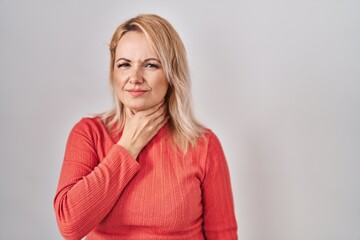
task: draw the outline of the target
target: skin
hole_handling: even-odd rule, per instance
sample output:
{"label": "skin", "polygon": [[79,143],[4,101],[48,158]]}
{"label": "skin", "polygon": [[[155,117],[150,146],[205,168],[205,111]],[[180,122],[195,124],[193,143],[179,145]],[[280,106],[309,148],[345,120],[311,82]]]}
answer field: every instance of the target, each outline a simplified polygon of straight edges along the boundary
{"label": "skin", "polygon": [[121,137],[117,144],[123,147],[136,159],[140,152],[164,125],[168,119],[166,112],[166,105],[164,102],[164,98],[168,89],[168,81],[160,61],[157,55],[151,48],[144,34],[132,31],[125,34],[120,40],[116,48],[115,59],[113,74],[118,99],[123,103],[126,116],[125,126]]}

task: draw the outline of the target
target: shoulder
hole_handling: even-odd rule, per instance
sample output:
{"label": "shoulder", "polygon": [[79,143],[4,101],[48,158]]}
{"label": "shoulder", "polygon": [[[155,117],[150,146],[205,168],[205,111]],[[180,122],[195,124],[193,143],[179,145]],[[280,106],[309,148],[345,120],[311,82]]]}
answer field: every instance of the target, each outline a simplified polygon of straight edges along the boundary
{"label": "shoulder", "polygon": [[199,157],[199,162],[202,173],[202,180],[203,182],[205,178],[211,171],[211,169],[217,169],[218,166],[226,165],[226,158],[221,144],[219,139],[215,133],[210,129],[205,129],[203,136],[198,143],[197,153]]}
{"label": "shoulder", "polygon": [[79,120],[75,125],[74,128],[97,128],[104,124],[102,122],[100,118],[101,117],[95,116],[93,117],[84,117]]}
{"label": "shoulder", "polygon": [[203,136],[199,138],[198,147],[203,150],[210,151],[218,150],[222,150],[221,144],[219,139],[215,133],[210,129],[208,128],[204,128]]}
{"label": "shoulder", "polygon": [[211,129],[205,128],[204,134],[205,138],[207,141],[209,145],[220,144],[220,141],[218,137]]}
{"label": "shoulder", "polygon": [[98,116],[94,116],[96,117],[84,117],[77,122],[72,129],[70,134],[73,135],[80,135],[85,137],[92,138],[97,135],[102,134],[106,131],[104,125],[101,120]]}

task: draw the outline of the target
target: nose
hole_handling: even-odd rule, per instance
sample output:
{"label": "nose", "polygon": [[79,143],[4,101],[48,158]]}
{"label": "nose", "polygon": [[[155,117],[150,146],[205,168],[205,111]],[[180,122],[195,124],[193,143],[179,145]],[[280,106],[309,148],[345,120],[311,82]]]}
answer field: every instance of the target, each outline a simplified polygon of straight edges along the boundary
{"label": "nose", "polygon": [[142,69],[141,69],[138,67],[134,67],[131,72],[129,78],[129,82],[133,84],[139,84],[143,83],[144,80],[143,79]]}

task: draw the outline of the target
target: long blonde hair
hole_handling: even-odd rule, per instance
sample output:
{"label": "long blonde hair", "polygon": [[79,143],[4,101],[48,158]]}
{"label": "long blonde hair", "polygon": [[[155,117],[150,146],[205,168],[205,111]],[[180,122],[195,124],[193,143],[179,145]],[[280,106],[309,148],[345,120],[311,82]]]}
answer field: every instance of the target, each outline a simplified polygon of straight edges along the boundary
{"label": "long blonde hair", "polygon": [[109,131],[114,134],[118,134],[125,122],[125,115],[123,111],[123,105],[117,97],[113,74],[114,68],[116,47],[120,39],[129,31],[135,31],[143,33],[147,39],[150,45],[159,57],[164,69],[169,85],[168,91],[165,98],[166,103],[170,117],[169,124],[172,136],[176,145],[185,153],[189,146],[194,146],[198,138],[203,136],[204,128],[194,117],[191,106],[190,89],[190,77],[185,48],[179,36],[176,31],[168,21],[156,15],[150,14],[143,14],[128,20],[119,26],[114,33],[109,46],[110,54],[110,85],[112,92],[114,101],[114,105],[113,109],[99,115]]}

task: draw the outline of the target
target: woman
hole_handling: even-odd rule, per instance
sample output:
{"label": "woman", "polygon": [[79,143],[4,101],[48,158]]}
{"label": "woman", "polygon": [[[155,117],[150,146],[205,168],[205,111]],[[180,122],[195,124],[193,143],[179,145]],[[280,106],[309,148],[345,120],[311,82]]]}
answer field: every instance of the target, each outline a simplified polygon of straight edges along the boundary
{"label": "woman", "polygon": [[60,231],[66,239],[80,239],[85,236],[90,239],[237,239],[237,232],[229,175],[226,161],[219,141],[213,133],[199,124],[192,115],[189,96],[190,82],[185,50],[182,42],[175,30],[165,19],[155,15],[141,15],[125,22],[116,29],[110,44],[110,82],[113,92],[115,105],[113,110],[92,118],[84,118],[74,126],[69,136],[54,205],[57,220]]}

